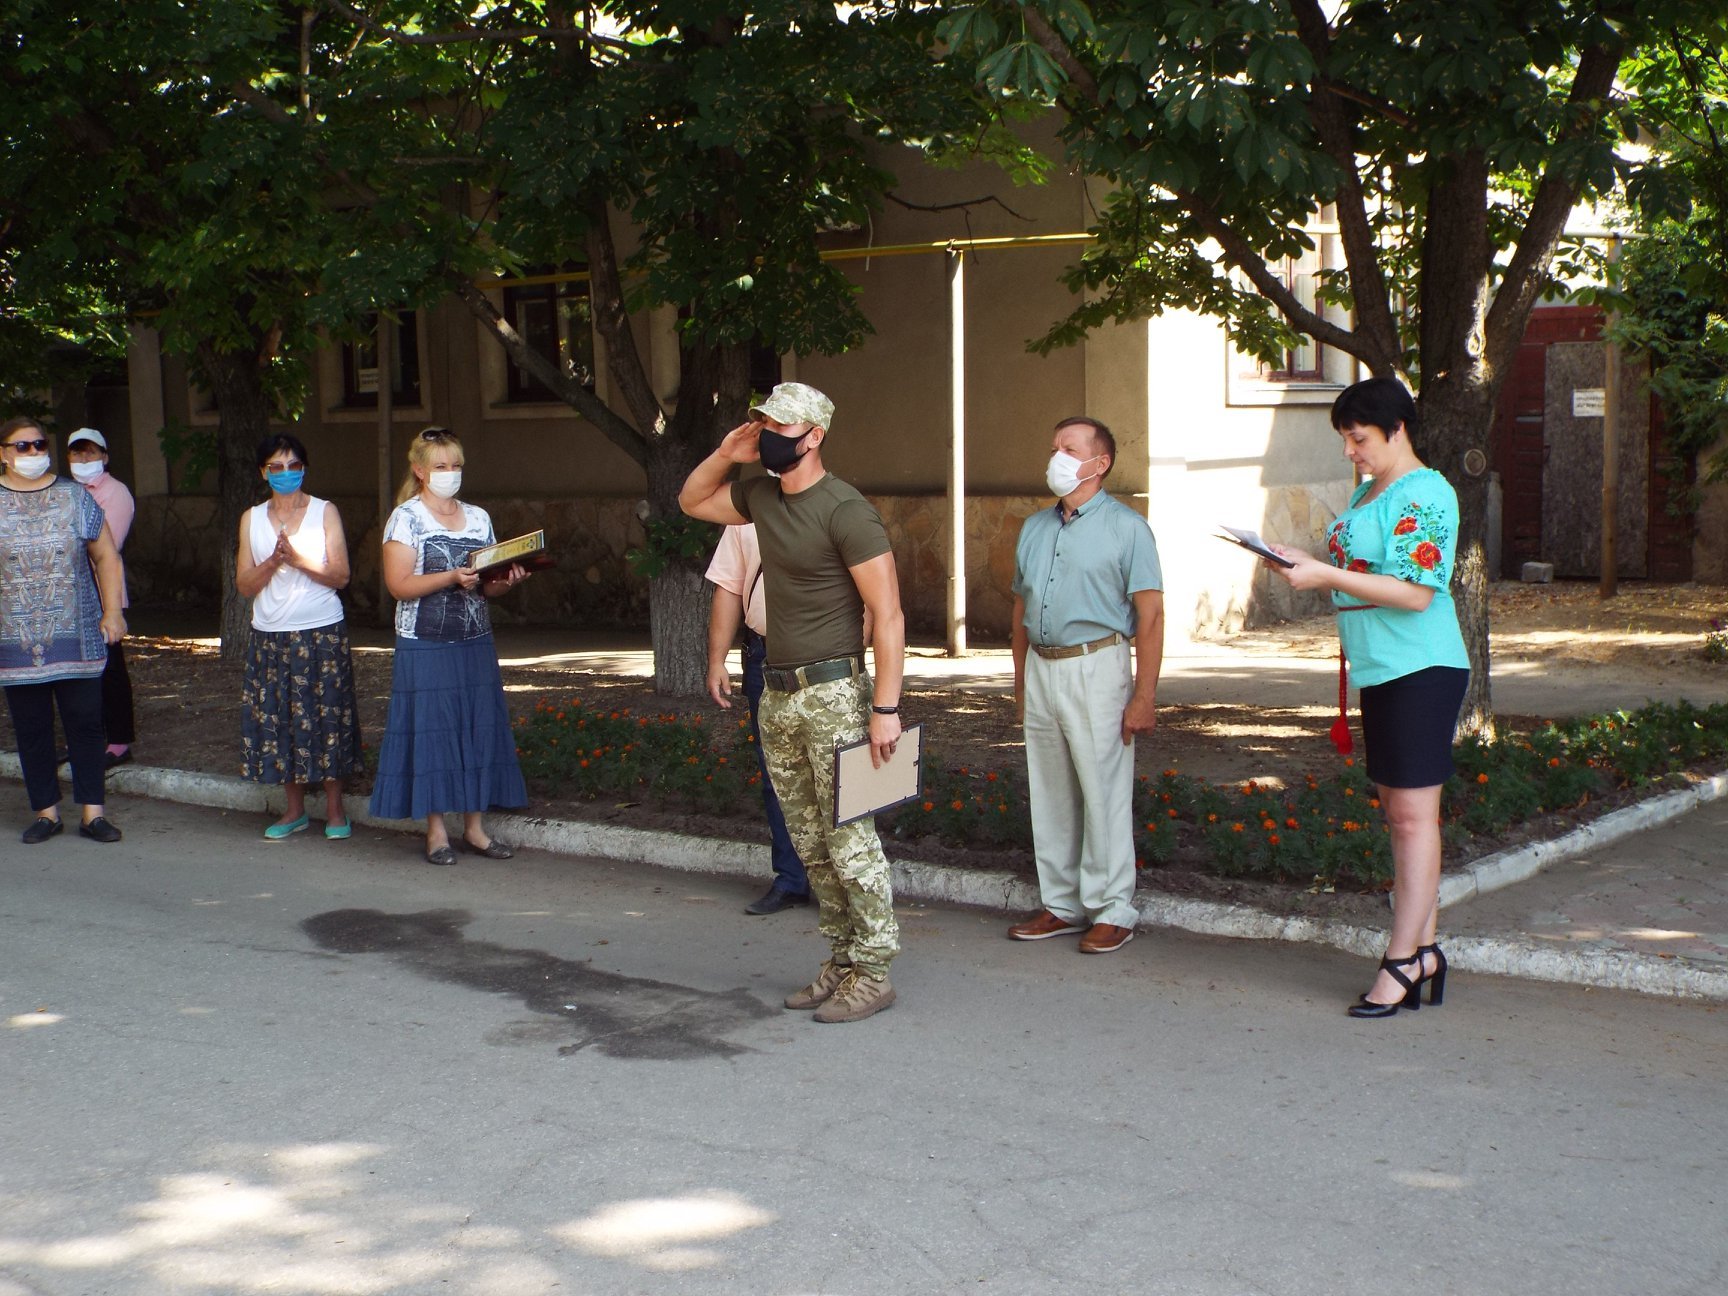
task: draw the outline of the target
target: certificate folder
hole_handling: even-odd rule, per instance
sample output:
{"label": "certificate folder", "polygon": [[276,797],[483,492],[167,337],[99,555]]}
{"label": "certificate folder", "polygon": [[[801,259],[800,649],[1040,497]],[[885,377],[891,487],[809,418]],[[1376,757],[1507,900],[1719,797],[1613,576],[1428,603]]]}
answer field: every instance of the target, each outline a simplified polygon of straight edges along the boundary
{"label": "certificate folder", "polygon": [[545,533],[542,529],[473,551],[465,564],[471,569],[484,574],[492,569],[515,563],[532,572],[554,566],[554,561],[546,551]]}
{"label": "certificate folder", "polygon": [[834,759],[834,827],[840,826],[918,798],[922,792],[922,764],[923,724],[917,724],[902,730],[895,753],[879,768],[873,766],[869,738],[837,747]]}
{"label": "certificate folder", "polygon": [[1296,566],[1294,562],[1281,557],[1274,552],[1270,548],[1257,532],[1225,526],[1221,528],[1226,534],[1217,537],[1238,545],[1277,565],[1288,568]]}

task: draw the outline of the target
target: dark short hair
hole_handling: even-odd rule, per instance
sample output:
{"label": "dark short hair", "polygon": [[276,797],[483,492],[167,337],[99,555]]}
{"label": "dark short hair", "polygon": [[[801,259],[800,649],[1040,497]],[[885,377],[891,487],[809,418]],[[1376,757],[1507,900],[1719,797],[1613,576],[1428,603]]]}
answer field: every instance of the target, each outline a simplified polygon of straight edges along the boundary
{"label": "dark short hair", "polygon": [[11,432],[27,427],[33,428],[38,432],[46,436],[46,430],[41,422],[31,416],[19,416],[8,420],[4,424],[0,424],[0,442],[10,436]]}
{"label": "dark short hair", "polygon": [[1100,420],[1084,415],[1064,417],[1056,425],[1055,430],[1059,431],[1068,426],[1081,425],[1089,427],[1093,434],[1094,444],[1099,453],[1108,455],[1110,461],[1109,465],[1100,475],[1102,480],[1114,467],[1117,455],[1116,441],[1110,428]]}
{"label": "dark short hair", "polygon": [[285,450],[299,460],[303,466],[309,466],[309,457],[303,444],[297,437],[286,433],[275,433],[267,436],[260,441],[256,455],[256,466],[263,469],[272,457],[279,452]]}
{"label": "dark short hair", "polygon": [[1346,388],[1336,399],[1331,410],[1331,423],[1335,430],[1356,426],[1372,426],[1389,435],[1399,424],[1403,425],[1413,447],[1416,443],[1417,413],[1413,396],[1402,383],[1393,378],[1373,377],[1356,383]]}

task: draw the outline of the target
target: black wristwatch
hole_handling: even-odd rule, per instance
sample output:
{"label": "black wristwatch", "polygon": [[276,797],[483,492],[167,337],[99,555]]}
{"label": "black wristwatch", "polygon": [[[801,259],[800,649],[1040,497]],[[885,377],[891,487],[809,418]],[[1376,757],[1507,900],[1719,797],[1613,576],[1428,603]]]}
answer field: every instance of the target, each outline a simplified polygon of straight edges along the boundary
{"label": "black wristwatch", "polygon": [[898,715],[899,711],[899,706],[884,706],[872,705],[872,712],[879,715]]}

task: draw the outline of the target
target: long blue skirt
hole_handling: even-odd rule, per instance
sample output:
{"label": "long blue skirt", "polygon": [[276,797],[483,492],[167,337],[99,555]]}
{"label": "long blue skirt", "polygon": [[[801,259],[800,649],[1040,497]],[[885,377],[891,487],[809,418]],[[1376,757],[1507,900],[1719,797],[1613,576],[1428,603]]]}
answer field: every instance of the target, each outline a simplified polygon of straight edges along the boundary
{"label": "long blue skirt", "polygon": [[398,637],[395,644],[392,691],[370,807],[374,815],[391,818],[421,818],[434,813],[473,812],[526,806],[528,800],[507,712],[494,639],[489,635],[456,642],[430,642]]}

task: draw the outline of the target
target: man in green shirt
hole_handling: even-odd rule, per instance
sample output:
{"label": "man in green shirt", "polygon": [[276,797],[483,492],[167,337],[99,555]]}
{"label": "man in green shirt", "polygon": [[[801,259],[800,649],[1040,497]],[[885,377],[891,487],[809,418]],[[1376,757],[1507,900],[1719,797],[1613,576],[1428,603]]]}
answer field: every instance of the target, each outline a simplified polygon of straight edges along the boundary
{"label": "man in green shirt", "polygon": [[[834,407],[824,394],[802,383],[783,383],[691,473],[679,495],[680,506],[688,515],[729,526],[755,522],[769,598],[765,687],[759,715],[764,754],[791,833],[819,903],[819,926],[832,951],[811,983],[784,1000],[787,1009],[814,1009],[818,1022],[860,1021],[895,1002],[887,968],[899,949],[888,865],[870,817],[834,828],[834,747],[868,738],[875,765],[893,758],[901,731],[898,709],[904,662],[904,623],[893,556],[879,513],[856,490],[826,472],[820,459]],[[863,612],[871,614],[876,680],[863,670]],[[773,475],[730,481],[734,466],[760,461]]]}

